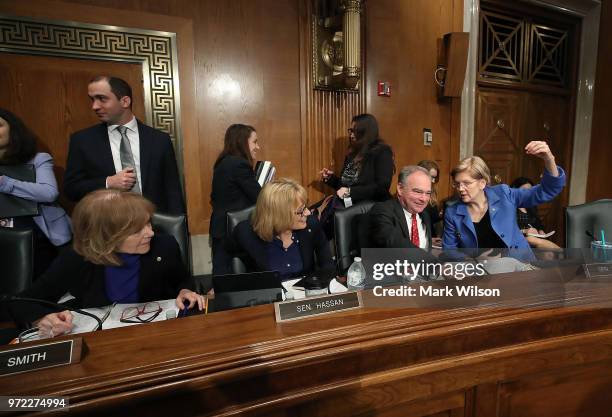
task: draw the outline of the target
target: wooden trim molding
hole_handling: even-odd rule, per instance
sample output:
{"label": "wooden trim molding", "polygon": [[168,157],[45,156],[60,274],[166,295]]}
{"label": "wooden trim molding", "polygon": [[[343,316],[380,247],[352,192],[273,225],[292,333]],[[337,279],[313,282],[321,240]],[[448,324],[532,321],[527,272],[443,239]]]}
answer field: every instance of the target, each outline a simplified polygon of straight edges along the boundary
{"label": "wooden trim molding", "polygon": [[[138,11],[123,10],[118,14],[116,9],[48,0],[34,0],[23,2],[0,0],[0,15],[15,17],[24,22],[45,22],[67,26],[53,34],[57,42],[46,51],[42,46],[34,44],[29,47],[31,53],[44,53],[62,57],[59,50],[76,58],[118,60],[128,62],[139,62],[143,64],[144,87],[151,91],[147,115],[147,123],[170,134],[175,140],[178,163],[184,173],[184,183],[187,199],[190,232],[194,234],[206,232],[208,226],[202,196],[202,181],[195,92],[193,31],[192,20]],[[96,33],[111,25],[117,27],[121,32],[102,32],[106,42],[97,41]],[[44,44],[47,35],[42,31],[38,39]],[[89,43],[88,47],[79,49],[79,42]],[[83,50],[92,49],[92,56],[87,57]],[[10,42],[18,47],[19,37]],[[137,55],[130,58],[129,48]],[[24,30],[24,24],[16,30]],[[75,25],[85,30],[76,30]]]}

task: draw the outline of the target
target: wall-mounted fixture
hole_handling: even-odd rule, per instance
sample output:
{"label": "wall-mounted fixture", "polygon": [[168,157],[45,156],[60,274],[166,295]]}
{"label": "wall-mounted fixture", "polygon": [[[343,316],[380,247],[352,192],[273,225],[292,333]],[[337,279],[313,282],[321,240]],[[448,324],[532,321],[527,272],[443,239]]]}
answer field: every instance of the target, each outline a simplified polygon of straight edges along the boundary
{"label": "wall-mounted fixture", "polygon": [[467,65],[467,59],[469,44],[469,33],[465,32],[453,32],[445,34],[442,40],[437,67],[434,73],[434,79],[438,87],[438,93],[439,97],[460,97],[463,87]]}
{"label": "wall-mounted fixture", "polygon": [[361,74],[361,0],[317,0],[316,14],[313,19],[313,64],[315,88],[322,89],[357,91]]}
{"label": "wall-mounted fixture", "polygon": [[386,81],[378,81],[377,86],[377,92],[378,96],[383,96],[390,97],[391,95],[391,89],[390,82]]}

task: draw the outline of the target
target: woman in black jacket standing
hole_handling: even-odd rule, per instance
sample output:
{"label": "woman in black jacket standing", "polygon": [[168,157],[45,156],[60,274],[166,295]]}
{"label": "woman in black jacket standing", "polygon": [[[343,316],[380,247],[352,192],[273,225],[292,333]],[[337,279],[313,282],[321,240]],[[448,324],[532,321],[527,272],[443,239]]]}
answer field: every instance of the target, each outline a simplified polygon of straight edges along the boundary
{"label": "woman in black jacket standing", "polygon": [[339,177],[326,167],[320,171],[321,179],[335,190],[334,200],[323,210],[321,217],[326,233],[330,239],[331,220],[334,210],[345,206],[344,202],[349,198],[353,204],[366,200],[377,201],[384,201],[390,198],[389,190],[395,170],[393,152],[391,148],[380,138],[378,124],[376,118],[370,114],[361,114],[353,117],[351,126],[348,130],[350,142],[348,152],[344,162],[342,170]]}
{"label": "woman in black jacket standing", "polygon": [[322,169],[320,173],[324,182],[334,188],[338,197],[343,198],[348,195],[354,203],[365,200],[383,201],[389,198],[389,188],[391,184],[394,168],[393,153],[391,149],[379,136],[378,124],[374,116],[367,114],[360,114],[352,118],[352,126],[349,130],[349,137],[350,141],[349,148],[340,176],[336,176],[333,172],[326,168]]}
{"label": "woman in black jacket standing", "polygon": [[214,165],[211,198],[213,210],[210,223],[210,233],[212,241],[213,275],[230,274],[230,263],[231,257],[225,249],[226,236],[227,212],[231,211],[240,210],[255,204],[261,188],[256,178],[253,166],[259,148],[257,134],[252,126],[241,124],[233,124],[226,130],[223,150],[219,155]]}

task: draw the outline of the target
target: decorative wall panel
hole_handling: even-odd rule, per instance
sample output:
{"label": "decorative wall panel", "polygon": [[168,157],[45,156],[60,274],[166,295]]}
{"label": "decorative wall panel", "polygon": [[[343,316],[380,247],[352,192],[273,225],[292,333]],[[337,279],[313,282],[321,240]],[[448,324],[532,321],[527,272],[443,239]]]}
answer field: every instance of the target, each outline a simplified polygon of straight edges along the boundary
{"label": "decorative wall panel", "polygon": [[179,165],[182,171],[179,92],[178,65],[176,50],[176,37],[174,33],[75,22],[55,21],[0,15],[0,51],[19,54],[34,55],[43,55],[98,60],[141,63],[143,70],[143,84],[145,96],[146,123],[169,134],[175,143]]}
{"label": "decorative wall panel", "polygon": [[546,24],[523,17],[498,13],[483,9],[480,16],[479,75],[481,80],[494,79],[529,84],[544,84],[567,89],[570,77],[569,70],[570,66],[568,62],[570,54],[571,29],[560,24]]}

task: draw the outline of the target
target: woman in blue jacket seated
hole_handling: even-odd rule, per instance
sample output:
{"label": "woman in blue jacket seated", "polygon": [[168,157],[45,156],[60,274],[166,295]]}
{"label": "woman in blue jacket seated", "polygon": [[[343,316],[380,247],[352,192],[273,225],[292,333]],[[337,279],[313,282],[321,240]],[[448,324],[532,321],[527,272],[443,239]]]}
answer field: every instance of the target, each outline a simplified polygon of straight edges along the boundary
{"label": "woman in blue jacket seated", "polygon": [[236,250],[244,254],[243,260],[250,271],[278,271],[283,279],[299,276],[317,269],[328,269],[334,267],[328,242],[318,222],[307,207],[307,192],[301,185],[290,179],[279,179],[266,184],[259,195],[251,218],[238,224],[234,230],[233,237]]}
{"label": "woman in blue jacket seated", "polygon": [[566,182],[564,170],[556,165],[555,158],[545,141],[532,141],[525,146],[526,154],[535,156],[544,160],[545,168],[541,183],[529,189],[511,188],[504,184],[490,187],[490,172],[485,162],[477,156],[464,159],[452,171],[453,185],[460,197],[460,201],[446,210],[444,218],[444,228],[443,245],[444,249],[465,248],[505,248],[524,251],[532,256],[530,246],[517,224],[516,213],[518,207],[532,207],[551,200],[561,192]]}
{"label": "woman in blue jacket seated", "polygon": [[[17,116],[6,110],[0,108],[0,193],[9,195],[38,203],[38,215],[8,218],[4,216],[0,206],[0,226],[18,229],[28,229],[33,231],[34,243],[34,277],[37,277],[45,271],[57,255],[58,249],[70,241],[72,236],[69,218],[64,210],[56,203],[59,193],[57,184],[53,169],[53,158],[47,153],[37,151],[37,141],[36,137]],[[3,168],[27,164],[33,165],[35,172],[35,182],[21,181],[8,175],[2,175]]]}
{"label": "woman in blue jacket seated", "polygon": [[[174,298],[179,309],[197,306],[201,311],[203,304],[203,297],[193,291],[194,283],[182,261],[178,244],[172,236],[154,235],[150,221],[154,210],[153,204],[139,194],[108,189],[93,192],[84,197],[76,206],[73,215],[74,236],[73,247],[63,252],[44,275],[30,288],[18,296],[57,302],[67,292],[76,298],[68,302],[74,308],[87,308],[105,306],[115,303],[139,303]],[[13,302],[11,308],[13,317],[20,322],[33,322],[39,329],[39,334],[44,337],[55,336],[71,331],[72,326],[72,315],[69,311],[51,312],[49,308],[24,302]]]}

